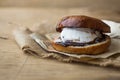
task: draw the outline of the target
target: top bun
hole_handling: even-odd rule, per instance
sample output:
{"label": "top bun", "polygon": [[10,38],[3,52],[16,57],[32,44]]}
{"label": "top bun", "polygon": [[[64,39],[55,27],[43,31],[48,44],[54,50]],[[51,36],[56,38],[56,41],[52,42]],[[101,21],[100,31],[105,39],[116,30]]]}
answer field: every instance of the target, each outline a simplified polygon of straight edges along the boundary
{"label": "top bun", "polygon": [[82,15],[79,15],[75,16],[69,16],[62,18],[62,19],[57,26],[56,31],[61,32],[63,28],[67,27],[70,28],[89,28],[99,31],[106,33],[109,33],[110,31],[110,27],[102,21],[99,19],[94,18]]}

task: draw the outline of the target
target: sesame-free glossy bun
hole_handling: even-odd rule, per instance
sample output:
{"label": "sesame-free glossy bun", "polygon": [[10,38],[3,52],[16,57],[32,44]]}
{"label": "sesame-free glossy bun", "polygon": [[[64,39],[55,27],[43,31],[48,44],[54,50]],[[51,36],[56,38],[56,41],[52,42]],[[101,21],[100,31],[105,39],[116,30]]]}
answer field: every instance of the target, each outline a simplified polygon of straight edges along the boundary
{"label": "sesame-free glossy bun", "polygon": [[102,21],[99,19],[94,18],[82,15],[75,15],[73,16],[69,16],[62,18],[60,22],[58,24],[56,28],[56,31],[61,32],[63,28],[67,27],[74,28],[89,28],[100,31],[105,33],[109,33],[110,31],[110,27]]}

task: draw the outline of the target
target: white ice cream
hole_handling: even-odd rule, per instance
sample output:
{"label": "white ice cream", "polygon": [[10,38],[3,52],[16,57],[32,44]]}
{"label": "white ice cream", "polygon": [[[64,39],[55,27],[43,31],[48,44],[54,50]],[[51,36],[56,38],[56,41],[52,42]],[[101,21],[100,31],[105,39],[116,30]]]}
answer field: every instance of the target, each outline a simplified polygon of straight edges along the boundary
{"label": "white ice cream", "polygon": [[[98,36],[98,34],[100,34],[99,32],[95,32],[92,29],[89,29],[89,28],[63,28],[62,32],[61,33],[60,37],[61,37],[61,39],[62,41],[65,42],[65,41],[69,40],[74,42],[84,43],[92,41]],[[97,33],[97,34],[96,34]]]}

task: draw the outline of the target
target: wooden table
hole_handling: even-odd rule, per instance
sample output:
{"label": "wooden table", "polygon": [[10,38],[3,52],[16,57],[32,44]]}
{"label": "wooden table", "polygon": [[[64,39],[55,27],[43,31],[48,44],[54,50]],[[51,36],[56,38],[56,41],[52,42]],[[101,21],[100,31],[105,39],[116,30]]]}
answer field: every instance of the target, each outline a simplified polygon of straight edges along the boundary
{"label": "wooden table", "polygon": [[[47,8],[0,8],[0,80],[74,80],[72,79],[77,80],[120,80],[120,71],[119,71],[116,69],[105,68],[82,64],[69,63],[65,63],[54,60],[46,59],[42,59],[31,56],[30,56],[23,54],[23,53],[14,40],[13,36],[12,35],[12,30],[19,25],[26,26],[30,28],[40,23],[40,22],[47,21],[51,28],[50,27],[50,31],[54,30],[55,26],[60,18],[67,15],[71,15],[82,14],[90,16],[92,16],[103,19],[107,19],[116,21],[120,22],[120,12],[118,11],[112,10],[95,10],[84,8],[77,8],[65,9],[51,8],[53,9]],[[41,31],[43,31],[42,28]]]}

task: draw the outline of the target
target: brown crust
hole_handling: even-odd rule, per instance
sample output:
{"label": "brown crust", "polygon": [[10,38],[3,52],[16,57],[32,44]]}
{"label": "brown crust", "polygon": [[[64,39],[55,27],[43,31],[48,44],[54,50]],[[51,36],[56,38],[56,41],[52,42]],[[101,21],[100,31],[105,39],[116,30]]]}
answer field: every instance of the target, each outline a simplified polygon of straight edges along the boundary
{"label": "brown crust", "polygon": [[57,26],[56,31],[61,32],[64,27],[71,27],[74,28],[72,27],[77,28],[89,28],[97,30],[102,32],[109,33],[110,31],[110,27],[102,21],[98,19],[86,16],[80,15],[76,16],[69,16],[62,18],[62,19]]}
{"label": "brown crust", "polygon": [[99,54],[105,52],[108,48],[110,46],[111,40],[109,36],[106,36],[106,40],[102,42],[90,45],[81,47],[80,46],[74,47],[76,46],[70,46],[66,47],[59,44],[57,44],[53,42],[52,43],[53,48],[59,51],[73,54],[92,54],[90,55],[95,54]]}

